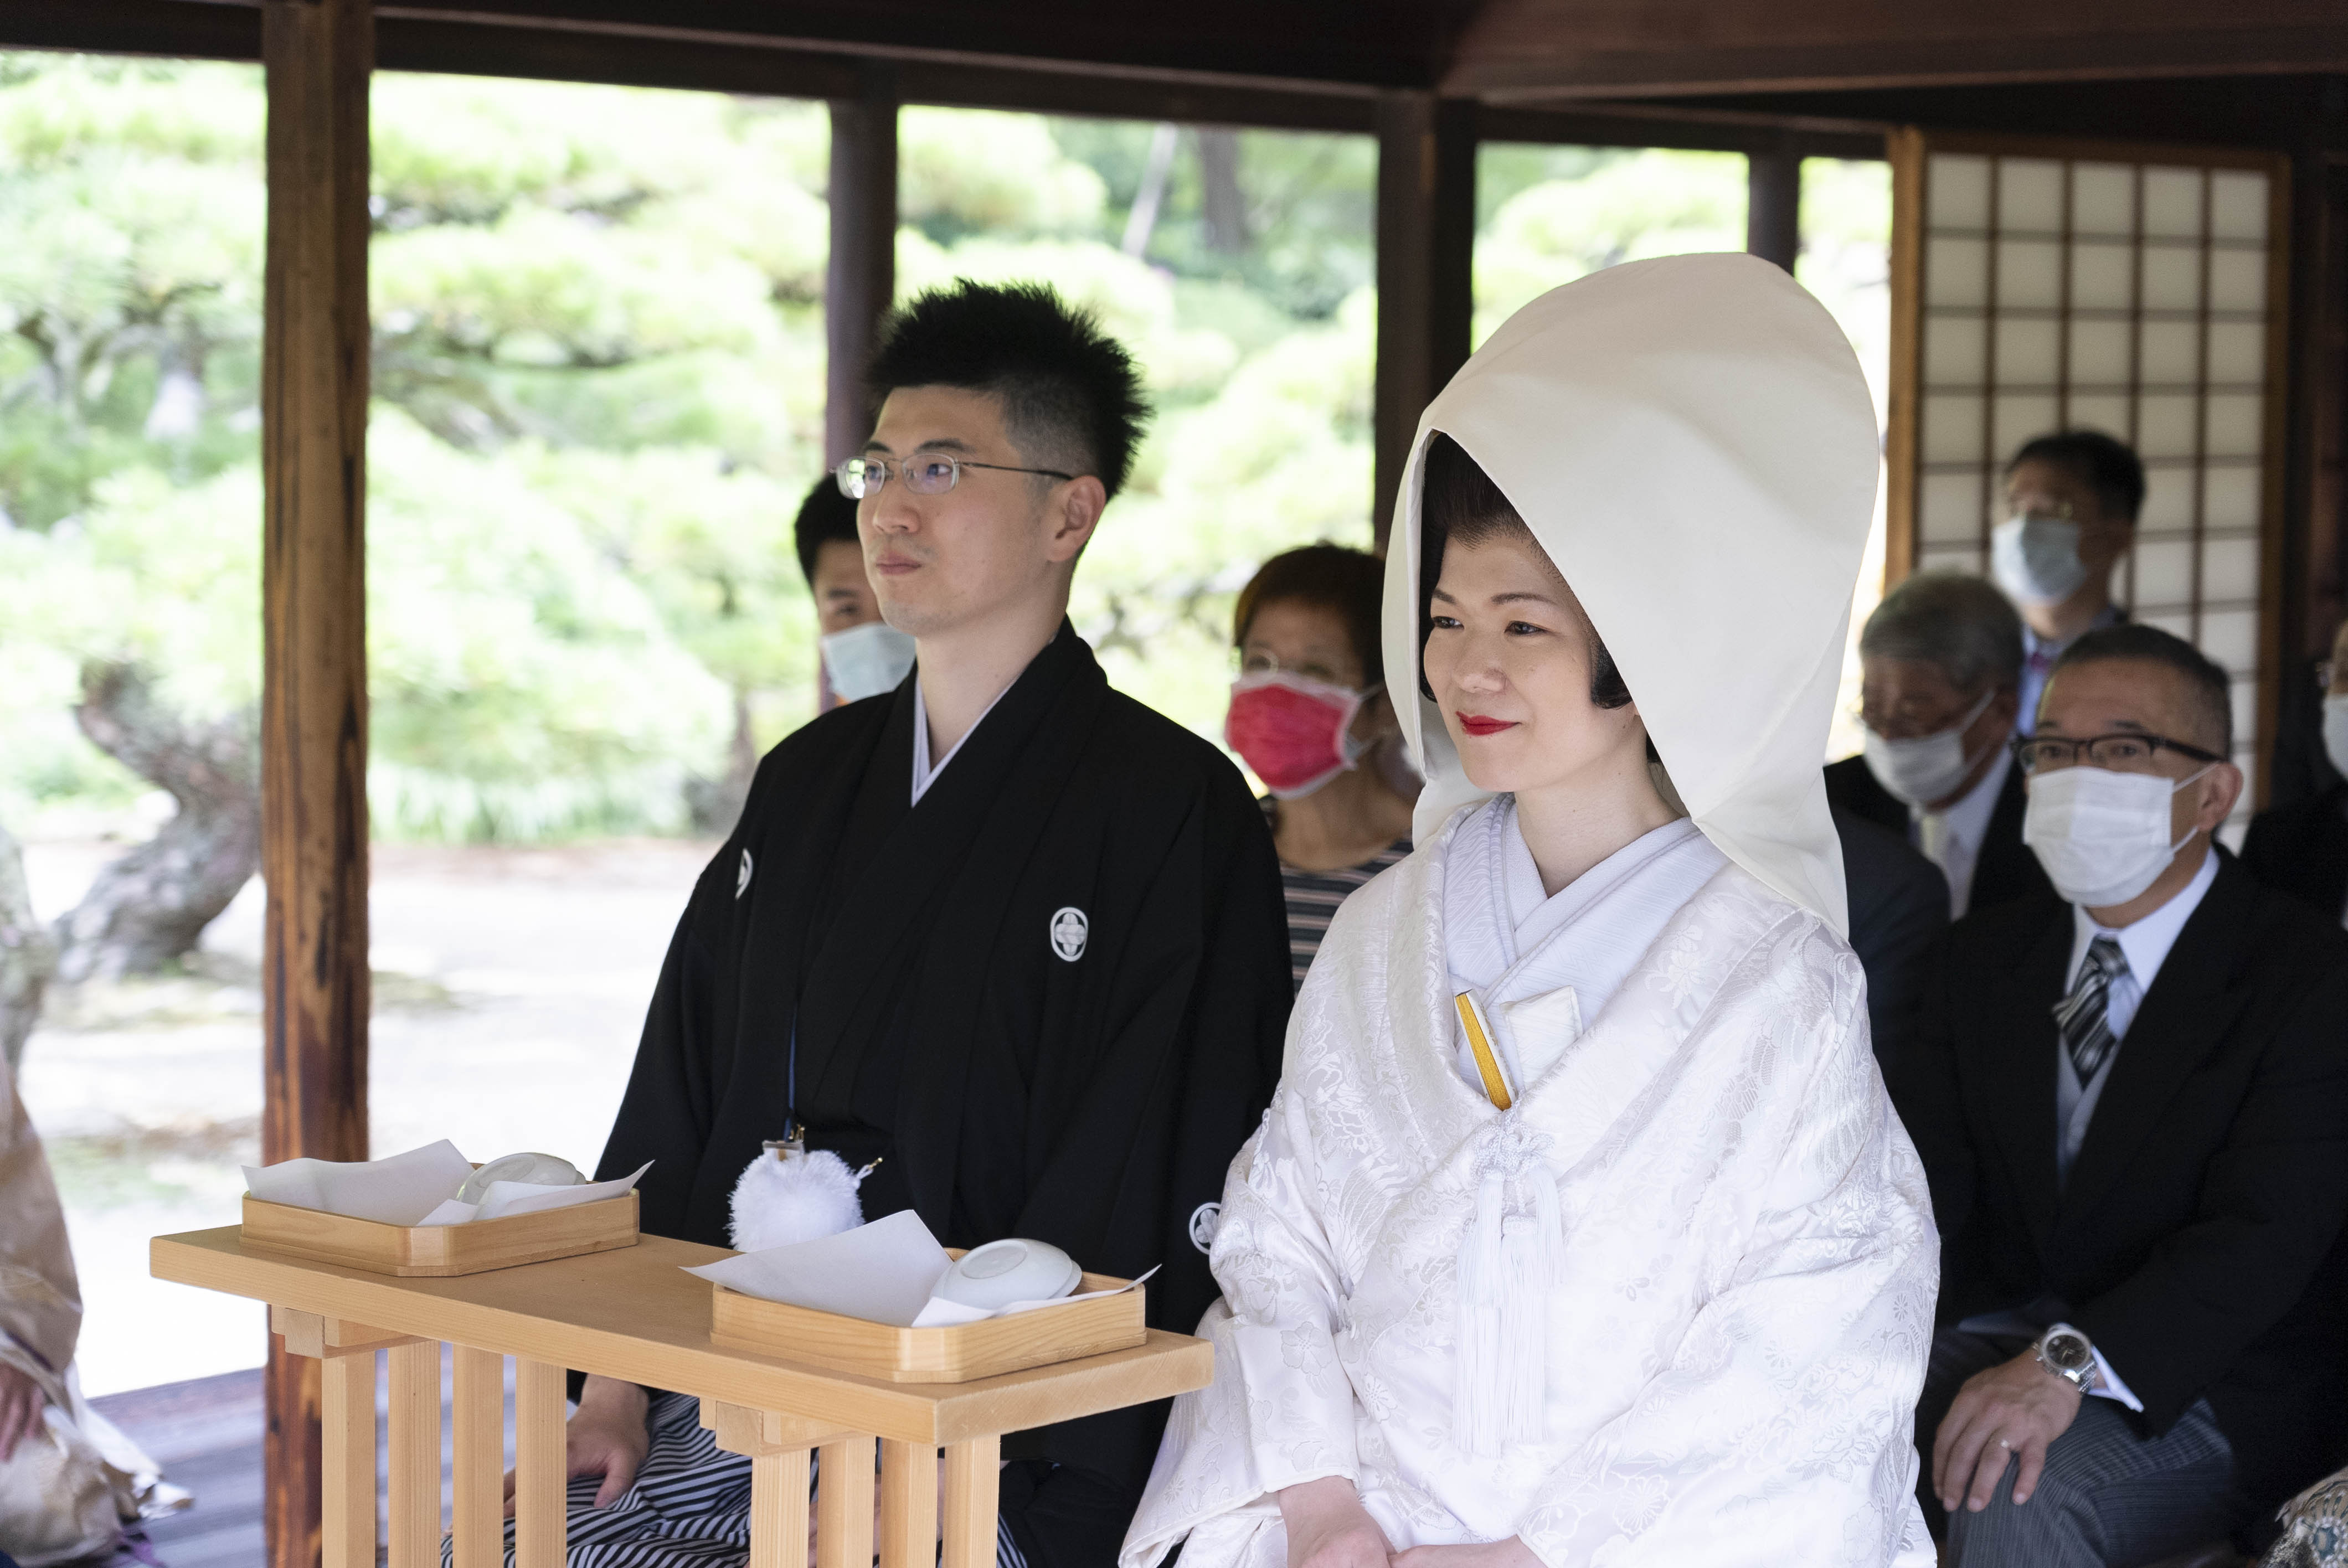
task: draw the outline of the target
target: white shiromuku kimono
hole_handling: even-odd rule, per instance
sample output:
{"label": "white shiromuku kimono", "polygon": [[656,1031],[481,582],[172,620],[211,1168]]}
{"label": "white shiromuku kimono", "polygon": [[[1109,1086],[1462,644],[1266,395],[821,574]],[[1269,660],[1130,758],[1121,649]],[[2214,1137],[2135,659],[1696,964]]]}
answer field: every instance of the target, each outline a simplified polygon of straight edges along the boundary
{"label": "white shiromuku kimono", "polygon": [[[1520,1068],[1554,1054],[1515,1110],[1501,1113],[1459,1072],[1447,928],[1461,901],[1442,896],[1463,840],[1480,838],[1498,804],[1462,814],[1448,832],[1348,899],[1300,996],[1283,1081],[1263,1128],[1234,1162],[1211,1255],[1226,1294],[1200,1327],[1217,1350],[1214,1385],[1179,1400],[1122,1563],[1145,1568],[1185,1535],[1184,1568],[1283,1568],[1287,1546],[1272,1492],[1321,1475],[1351,1477],[1394,1548],[1521,1537],[1548,1564],[1929,1563],[1910,1427],[1932,1324],[1937,1250],[1921,1169],[1872,1061],[1858,960],[1821,921],[1722,858],[1684,904],[1641,911],[1658,930],[1577,1038],[1529,1038],[1538,976],[1512,972]],[[1487,1458],[1455,1441],[1452,1419],[1459,1260],[1472,1231],[1481,1164],[1528,1151],[1554,1173],[1566,1243],[1548,1308],[1544,1432]],[[1679,893],[1668,851],[1589,913],[1630,893],[1643,874]],[[1572,924],[1551,938],[1550,961],[1571,968]]]}
{"label": "white shiromuku kimono", "polygon": [[[1385,651],[1390,671],[1416,668],[1423,630],[1417,466],[1435,430],[1451,435],[1497,483],[1572,587],[1639,704],[1667,799],[1687,811],[1547,897],[1508,797],[1488,798],[1467,777],[1431,701],[1396,708],[1424,776],[1416,850],[1343,906],[1298,997],[1272,1108],[1230,1170],[1210,1261],[1224,1294],[1200,1327],[1216,1348],[1212,1385],[1177,1401],[1120,1568],[1152,1568],[1180,1541],[1183,1568],[1285,1568],[1278,1491],[1319,1477],[1349,1478],[1395,1550],[1519,1538],[1548,1567],[1929,1566],[1911,1424],[1931,1338],[1939,1259],[1924,1177],[1876,1069],[1820,769],[1878,463],[1872,412],[1852,354],[1824,311],[1778,270],[1740,256],[1630,262],[1550,292],[1500,327],[1425,415],[1389,552]],[[1479,1070],[1470,1024],[1499,1058],[1500,1094]]]}

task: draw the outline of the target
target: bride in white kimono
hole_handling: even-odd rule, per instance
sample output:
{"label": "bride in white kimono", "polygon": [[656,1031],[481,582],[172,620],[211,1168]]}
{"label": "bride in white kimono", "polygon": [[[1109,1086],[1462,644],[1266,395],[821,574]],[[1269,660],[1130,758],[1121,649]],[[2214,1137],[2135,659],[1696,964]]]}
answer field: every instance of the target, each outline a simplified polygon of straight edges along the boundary
{"label": "bride in white kimono", "polygon": [[1152,1568],[1179,1541],[1190,1568],[1570,1568],[1574,1565],[1929,1564],[1910,1428],[1931,1327],[1938,1252],[1921,1168],[1877,1074],[1820,767],[1877,475],[1876,425],[1858,364],[1827,312],[1766,262],[1722,254],[1622,264],[1550,292],[1503,324],[1425,414],[1387,562],[1386,668],[1424,671],[1420,702],[1396,704],[1426,779],[1416,852],[1344,904],[1299,996],[1272,1107],[1231,1170],[1212,1241],[1214,1382],[1176,1403],[1121,1568]]}

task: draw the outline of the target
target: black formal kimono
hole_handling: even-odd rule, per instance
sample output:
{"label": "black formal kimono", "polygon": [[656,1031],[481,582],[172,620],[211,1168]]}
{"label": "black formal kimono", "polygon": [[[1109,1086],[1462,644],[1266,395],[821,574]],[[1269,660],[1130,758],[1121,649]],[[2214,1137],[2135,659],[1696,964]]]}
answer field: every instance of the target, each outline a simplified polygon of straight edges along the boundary
{"label": "black formal kimono", "polygon": [[[1087,645],[1065,623],[912,804],[913,677],[891,693],[836,709],[788,737],[763,760],[737,829],[704,872],[671,945],[602,1172],[653,1163],[640,1188],[644,1231],[726,1245],[729,1195],[742,1170],[797,1111],[810,1146],[881,1163],[861,1188],[867,1221],[910,1205],[949,1246],[1020,1235],[1059,1245],[1088,1269],[1128,1277],[1162,1265],[1147,1295],[1153,1326],[1189,1333],[1218,1291],[1193,1231],[1220,1193],[1228,1163],[1258,1123],[1278,1077],[1292,990],[1279,868],[1262,815],[1236,769],[1208,743],[1110,688]],[[1165,1409],[1161,1404],[1006,1437],[1004,1492],[1005,1515],[1032,1562],[1110,1561],[1154,1454]]]}
{"label": "black formal kimono", "polygon": [[2271,886],[2299,898],[2325,916],[2338,920],[2348,907],[2348,784],[2336,784],[2287,804],[2272,804],[2254,816],[2243,845],[2242,863],[2251,873]]}

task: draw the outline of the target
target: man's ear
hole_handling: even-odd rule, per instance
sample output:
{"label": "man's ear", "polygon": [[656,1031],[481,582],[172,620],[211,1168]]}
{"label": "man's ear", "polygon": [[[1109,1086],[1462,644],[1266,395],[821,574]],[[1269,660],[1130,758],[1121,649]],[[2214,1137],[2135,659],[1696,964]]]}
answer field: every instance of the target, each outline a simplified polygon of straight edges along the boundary
{"label": "man's ear", "polygon": [[2241,769],[2230,763],[2214,764],[2198,784],[2202,793],[2200,804],[2194,820],[2197,828],[2214,833],[2230,815],[2244,788],[2245,781]]}
{"label": "man's ear", "polygon": [[1097,477],[1086,475],[1056,487],[1058,493],[1049,505],[1046,559],[1056,563],[1074,560],[1092,537],[1107,499],[1104,485]]}

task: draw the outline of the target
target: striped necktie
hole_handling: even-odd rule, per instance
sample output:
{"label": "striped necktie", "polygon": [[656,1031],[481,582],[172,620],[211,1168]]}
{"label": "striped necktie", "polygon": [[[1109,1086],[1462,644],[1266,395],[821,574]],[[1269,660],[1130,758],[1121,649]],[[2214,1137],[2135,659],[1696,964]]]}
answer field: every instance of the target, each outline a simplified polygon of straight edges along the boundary
{"label": "striped necktie", "polygon": [[2090,1083],[2118,1044],[2107,1017],[2108,989],[2112,980],[2128,972],[2127,961],[2115,938],[2099,934],[2092,941],[2073,990],[2052,1009],[2059,1033],[2082,1088]]}

